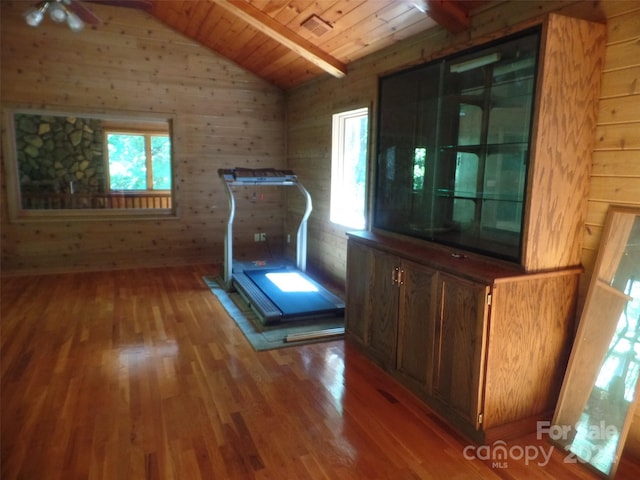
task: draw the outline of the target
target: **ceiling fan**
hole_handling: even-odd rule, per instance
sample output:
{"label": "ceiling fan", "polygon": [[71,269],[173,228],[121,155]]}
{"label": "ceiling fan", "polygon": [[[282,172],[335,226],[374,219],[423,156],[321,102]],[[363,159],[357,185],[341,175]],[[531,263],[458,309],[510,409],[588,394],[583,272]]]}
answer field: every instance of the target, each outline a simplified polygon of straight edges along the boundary
{"label": "ceiling fan", "polygon": [[95,25],[100,23],[100,19],[89,9],[83,5],[83,2],[125,7],[140,9],[146,11],[150,11],[152,6],[152,0],[49,0],[39,2],[24,13],[25,20],[27,24],[33,27],[39,26],[47,13],[54,22],[61,23],[66,22],[69,27],[72,31],[81,31],[85,24]]}

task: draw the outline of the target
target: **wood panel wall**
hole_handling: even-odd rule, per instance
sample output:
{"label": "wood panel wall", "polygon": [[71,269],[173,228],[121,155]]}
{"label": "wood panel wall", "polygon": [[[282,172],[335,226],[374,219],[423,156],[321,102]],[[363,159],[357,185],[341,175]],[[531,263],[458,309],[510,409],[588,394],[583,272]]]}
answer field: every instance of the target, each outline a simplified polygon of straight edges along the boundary
{"label": "wood panel wall", "polygon": [[[238,166],[263,167],[284,167],[284,96],[282,91],[173,31],[145,13],[135,9],[90,5],[104,23],[76,34],[46,18],[38,29],[27,26],[21,16],[28,2],[1,2],[1,63],[0,96],[2,103],[58,110],[133,112],[137,114],[164,112],[174,115],[174,158],[177,217],[163,220],[91,220],[10,223],[7,214],[6,177],[2,173],[2,273],[51,272],[221,262],[228,203],[216,169]],[[267,247],[253,243],[253,232],[266,232],[270,248],[281,248],[283,224],[283,195],[274,191],[241,191],[235,230],[237,254],[248,257],[255,246]]]}

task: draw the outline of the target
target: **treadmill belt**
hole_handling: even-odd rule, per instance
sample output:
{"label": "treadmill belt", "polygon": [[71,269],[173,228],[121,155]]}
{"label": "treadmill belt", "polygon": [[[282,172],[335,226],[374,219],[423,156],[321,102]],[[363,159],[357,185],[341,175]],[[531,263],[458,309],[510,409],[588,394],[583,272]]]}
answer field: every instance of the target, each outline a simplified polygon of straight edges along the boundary
{"label": "treadmill belt", "polygon": [[291,269],[267,269],[263,270],[246,271],[244,272],[269,298],[281,311],[284,317],[328,312],[337,309],[336,305],[322,295],[322,287],[299,271]]}

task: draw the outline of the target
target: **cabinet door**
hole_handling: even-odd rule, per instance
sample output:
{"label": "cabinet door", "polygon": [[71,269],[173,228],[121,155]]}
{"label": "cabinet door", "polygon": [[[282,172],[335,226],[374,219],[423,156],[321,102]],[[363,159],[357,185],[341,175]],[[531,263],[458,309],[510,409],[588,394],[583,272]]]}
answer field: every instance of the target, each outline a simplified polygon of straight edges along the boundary
{"label": "cabinet door", "polygon": [[411,262],[403,262],[402,269],[398,326],[398,338],[397,369],[412,381],[417,383],[416,387],[429,393],[433,368],[436,291],[437,285],[436,281],[437,271]]}
{"label": "cabinet door", "polygon": [[440,306],[436,321],[436,354],[433,377],[433,392],[457,415],[478,429],[481,422],[480,418],[484,375],[484,356],[486,337],[486,320],[488,312],[488,300],[489,286],[477,283],[442,273],[439,283]]}
{"label": "cabinet door", "polygon": [[396,279],[400,268],[400,260],[396,257],[371,249],[372,267],[370,298],[368,309],[370,316],[368,339],[369,351],[386,367],[395,368],[397,333],[397,322],[399,290]]}
{"label": "cabinet door", "polygon": [[370,249],[354,242],[349,242],[347,254],[347,273],[346,292],[347,296],[345,322],[345,329],[347,336],[363,345],[367,343],[368,337],[369,307],[369,292],[371,284],[372,262]]}

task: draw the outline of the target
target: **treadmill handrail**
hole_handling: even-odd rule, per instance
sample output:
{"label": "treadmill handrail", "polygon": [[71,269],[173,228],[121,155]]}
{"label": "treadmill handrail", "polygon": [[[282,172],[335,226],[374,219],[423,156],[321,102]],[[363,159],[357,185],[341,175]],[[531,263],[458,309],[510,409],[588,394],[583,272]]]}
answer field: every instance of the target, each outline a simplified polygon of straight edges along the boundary
{"label": "treadmill handrail", "polygon": [[[235,218],[236,204],[232,186],[297,186],[305,198],[305,211],[301,219],[297,232],[296,255],[296,267],[302,271],[306,271],[307,245],[307,222],[312,210],[312,202],[311,195],[299,181],[296,175],[289,170],[259,169],[254,170],[245,168],[241,169],[219,169],[218,174],[225,185],[229,203],[229,214],[224,245],[224,265],[223,280],[225,289],[230,290],[232,281],[233,257],[233,223]],[[246,173],[256,172],[261,173],[266,171],[274,172],[283,176],[256,177],[246,176],[240,177],[236,176],[236,170]]]}
{"label": "treadmill handrail", "polygon": [[300,222],[297,233],[296,254],[296,267],[303,272],[306,271],[307,249],[307,243],[308,239],[307,234],[307,222],[312,210],[312,200],[310,194],[302,184],[298,182],[297,185],[299,189],[305,197],[306,203],[305,211]]}
{"label": "treadmill handrail", "polygon": [[235,216],[236,204],[230,183],[224,182],[226,186],[229,206],[229,216],[227,220],[227,224],[226,233],[224,241],[224,272],[223,280],[225,289],[229,290],[231,286],[233,250],[233,223]]}

